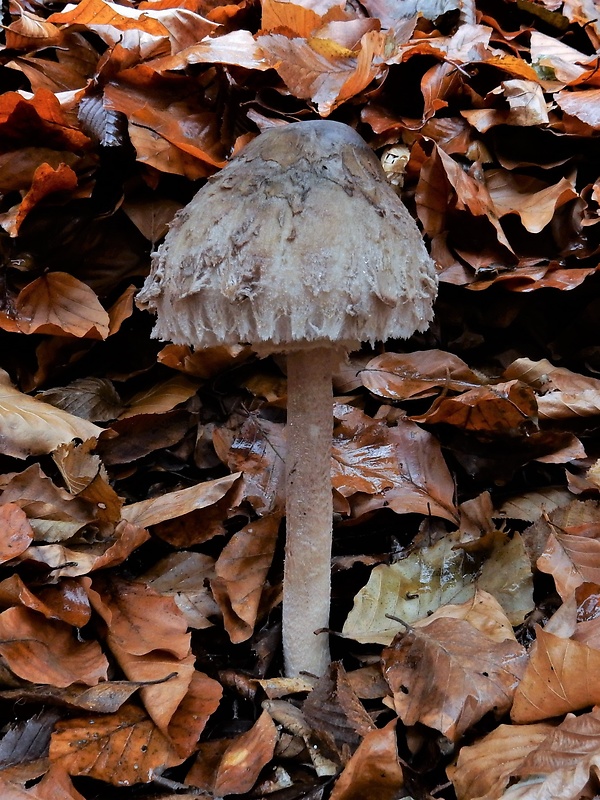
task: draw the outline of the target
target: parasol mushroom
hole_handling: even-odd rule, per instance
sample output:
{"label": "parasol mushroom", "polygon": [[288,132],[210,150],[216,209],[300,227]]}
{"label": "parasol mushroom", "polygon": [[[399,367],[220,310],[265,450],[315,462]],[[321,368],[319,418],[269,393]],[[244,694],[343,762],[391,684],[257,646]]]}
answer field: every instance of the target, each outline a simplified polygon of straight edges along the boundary
{"label": "parasol mushroom", "polygon": [[153,336],[197,347],[248,342],[261,354],[287,353],[288,391],[288,446],[286,460],[286,545],[283,606],[283,645],[286,675],[296,675],[303,670],[320,676],[330,663],[328,636],[317,632],[329,625],[332,518],[331,460],[332,414],[332,372],[337,357],[363,342],[407,337],[429,325],[437,286],[434,267],[416,225],[386,180],[376,155],[353,129],[338,122],[317,120],[272,127],[253,140],[179,212],[153,261],[151,273],[138,297],[138,305],[158,312]]}

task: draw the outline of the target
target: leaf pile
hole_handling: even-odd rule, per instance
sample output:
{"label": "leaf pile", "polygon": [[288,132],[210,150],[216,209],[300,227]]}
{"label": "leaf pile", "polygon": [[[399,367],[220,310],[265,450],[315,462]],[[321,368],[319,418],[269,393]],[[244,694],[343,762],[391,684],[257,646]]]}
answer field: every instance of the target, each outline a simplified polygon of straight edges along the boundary
{"label": "leaf pile", "polygon": [[[3,798],[167,798],[176,796],[330,800],[417,798],[515,800],[592,798],[600,793],[600,336],[598,331],[600,226],[600,30],[596,7],[587,0],[293,0],[85,0],[72,4],[31,0],[4,5],[0,77],[0,789]],[[323,678],[281,679],[280,628],[283,534],[286,383],[280,360],[261,360],[245,345],[198,351],[150,340],[151,320],[133,300],[172,217],[231,156],[267,127],[322,116],[347,123],[364,135],[419,225],[437,263],[441,282],[435,321],[428,333],[353,354],[335,377],[332,483],[335,510],[331,668]]]}

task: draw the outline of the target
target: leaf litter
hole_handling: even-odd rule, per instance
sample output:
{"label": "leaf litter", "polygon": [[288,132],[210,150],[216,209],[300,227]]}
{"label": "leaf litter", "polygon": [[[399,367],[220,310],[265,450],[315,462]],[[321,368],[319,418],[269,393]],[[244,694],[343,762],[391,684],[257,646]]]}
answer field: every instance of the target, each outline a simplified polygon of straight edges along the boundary
{"label": "leaf litter", "polygon": [[[598,794],[599,524],[600,345],[597,328],[600,185],[597,156],[600,33],[592,3],[413,1],[401,10],[385,0],[343,5],[333,0],[209,2],[85,0],[75,6],[13,5],[5,11],[0,116],[0,384],[0,793],[8,798],[222,796],[356,800],[363,796],[499,800],[593,797]],[[199,351],[149,340],[149,318],[134,306],[133,298],[149,268],[149,254],[199,186],[262,129],[320,115],[354,125],[388,166],[393,184],[419,223],[437,264],[441,283],[434,324],[427,333],[352,354],[336,377],[332,470],[335,510],[331,668],[322,678],[281,679],[280,614],[284,527],[285,375],[277,359],[259,360],[245,344]]]}

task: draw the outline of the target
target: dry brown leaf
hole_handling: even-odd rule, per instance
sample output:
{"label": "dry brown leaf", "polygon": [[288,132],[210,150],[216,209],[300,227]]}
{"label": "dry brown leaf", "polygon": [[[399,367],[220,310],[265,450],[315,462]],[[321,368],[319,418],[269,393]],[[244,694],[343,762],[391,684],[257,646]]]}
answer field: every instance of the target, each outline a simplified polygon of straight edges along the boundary
{"label": "dry brown leaf", "polygon": [[184,69],[189,65],[205,63],[210,64],[230,64],[248,69],[263,71],[269,69],[270,65],[265,60],[261,49],[249,31],[241,29],[232,31],[216,37],[207,37],[202,41],[184,49],[172,56],[166,56],[154,59],[151,63],[153,69],[165,72]]}
{"label": "dry brown leaf", "polygon": [[327,116],[339,105],[365,89],[383,68],[375,60],[383,51],[385,36],[377,31],[369,31],[362,37],[358,55],[328,39],[323,40],[323,45],[313,38],[309,40],[300,37],[290,38],[280,33],[272,33],[258,36],[257,41],[264,54],[267,65],[276,69],[292,93],[298,97],[311,100],[316,105],[321,116]]}
{"label": "dry brown leaf", "polygon": [[590,769],[593,765],[597,769],[600,765],[598,754],[600,743],[600,712],[596,710],[576,717],[569,714],[561,724],[551,730],[546,738],[528,755],[518,771],[519,776],[547,775],[547,781],[539,796],[543,796],[545,790],[546,795],[558,798],[578,798],[591,776]]}
{"label": "dry brown leaf", "polygon": [[586,89],[579,91],[562,91],[555,94],[554,98],[561,109],[565,113],[578,118],[583,122],[596,130],[600,127],[600,116],[598,109],[600,102],[600,89],[597,88],[593,89]]}
{"label": "dry brown leaf", "polygon": [[[501,226],[491,197],[484,182],[465,172],[460,164],[436,145],[431,155],[422,166],[416,191],[417,212],[427,234],[432,238],[446,230],[446,219],[449,209],[453,206],[460,210],[467,210],[475,217],[486,217],[495,230],[498,242],[512,253],[512,248]],[[465,29],[470,26],[461,26]]]}
{"label": "dry brown leaf", "polygon": [[478,587],[472,598],[460,604],[450,604],[442,605],[428,617],[415,623],[415,628],[425,627],[436,619],[448,618],[459,619],[466,621],[492,641],[496,643],[502,642],[508,639],[517,641],[510,621],[503,608],[493,595]]}
{"label": "dry brown leaf", "polygon": [[[265,710],[250,730],[233,740],[224,753],[217,769],[214,784],[214,791],[216,795],[241,794],[249,791],[255,783],[262,768],[272,759],[278,736],[277,730],[269,714]],[[192,783],[193,767],[186,779],[188,783]]]}
{"label": "dry brown leaf", "polygon": [[335,783],[330,800],[362,800],[366,797],[375,797],[379,800],[394,800],[404,785],[403,771],[398,758],[396,736],[396,720],[392,720],[385,727],[368,731]]}
{"label": "dry brown leaf", "polygon": [[15,458],[24,459],[31,455],[47,454],[62,444],[76,438],[84,440],[98,437],[103,429],[87,421],[65,412],[21,392],[13,386],[7,373],[0,369],[0,434],[2,438],[4,454]]}
{"label": "dry brown leaf", "polygon": [[600,390],[595,389],[585,389],[579,392],[569,392],[555,391],[538,398],[538,410],[540,419],[559,420],[600,415]]}
{"label": "dry brown leaf", "polygon": [[106,422],[116,419],[121,412],[123,407],[120,398],[111,381],[101,378],[87,378],[77,379],[65,387],[58,387],[37,393],[36,397],[48,403],[69,413],[92,422]]}
{"label": "dry brown leaf", "polygon": [[179,490],[125,506],[122,511],[123,519],[139,527],[146,527],[187,514],[195,510],[205,508],[212,505],[222,498],[238,479],[242,473],[237,473],[183,489]]}
{"label": "dry brown leaf", "polygon": [[470,431],[503,434],[520,430],[524,426],[533,422],[537,416],[537,406],[536,399],[531,389],[516,381],[509,382],[470,390],[454,398],[443,398],[434,404],[428,413],[414,419],[428,424],[445,423]]}
{"label": "dry brown leaf", "polygon": [[146,655],[133,655],[120,645],[107,633],[107,644],[117,662],[127,679],[139,685],[143,684],[140,689],[140,697],[148,714],[160,731],[167,735],[174,716],[187,694],[194,675],[195,656],[191,654],[184,658],[179,659],[164,651],[156,650]]}
{"label": "dry brown leaf", "polygon": [[109,317],[91,288],[73,276],[63,272],[50,272],[27,285],[20,293],[16,301],[17,321],[20,330],[25,333],[45,333],[63,335],[67,334],[80,338],[106,339],[109,334]]}
{"label": "dry brown leaf", "polygon": [[196,394],[198,387],[198,383],[191,380],[182,375],[170,379],[163,383],[156,383],[148,389],[140,392],[129,400],[124,411],[119,416],[119,420],[143,414],[160,414],[170,411],[178,405],[184,403]]}
{"label": "dry brown leaf", "polygon": [[221,608],[224,626],[232,642],[237,644],[250,638],[254,630],[261,598],[273,557],[281,518],[278,512],[250,523],[235,534],[223,549],[215,564],[215,577],[210,581],[215,599]]}
{"label": "dry brown leaf", "polygon": [[539,519],[545,514],[549,514],[555,510],[569,504],[573,499],[572,493],[561,487],[544,487],[540,489],[513,496],[503,502],[494,513],[495,518],[515,519],[533,522]]}
{"label": "dry brown leaf", "polygon": [[18,574],[14,574],[0,582],[0,605],[5,606],[21,605],[38,612],[48,619],[56,619],[78,628],[84,627],[90,620],[91,610],[84,585],[78,580],[67,578],[61,580],[58,584],[39,588],[36,595],[25,584]]}
{"label": "dry brown leaf", "polygon": [[[10,780],[10,776],[5,777],[0,775],[0,789],[3,800],[85,800],[84,796],[75,789],[66,771],[59,766],[51,765],[49,769],[39,782],[33,785],[26,786],[32,780]],[[31,778],[38,777],[32,775]]]}
{"label": "dry brown leaf", "polygon": [[0,479],[0,498],[3,503],[11,502],[17,505],[26,513],[36,541],[53,542],[63,541],[70,538],[88,523],[93,522],[97,515],[97,509],[91,504],[59,487],[41,471],[39,464],[33,464],[22,472],[5,474]]}
{"label": "dry brown leaf", "polygon": [[539,570],[552,575],[559,595],[565,600],[578,586],[585,582],[600,583],[600,540],[596,526],[588,526],[576,532],[571,533],[557,528],[550,532],[545,548],[536,563]]}
{"label": "dry brown leaf", "polygon": [[127,581],[114,576],[109,579],[103,576],[95,579],[90,592],[90,601],[96,612],[103,618],[107,625],[111,641],[133,655],[144,655],[156,650],[164,651],[178,658],[185,658],[190,652],[190,639],[185,618],[171,597],[162,596],[141,581]]}
{"label": "dry brown leaf", "polygon": [[489,734],[473,744],[461,748],[456,763],[447,768],[447,773],[454,786],[458,800],[495,800],[501,797],[503,792],[512,776],[519,774],[519,770],[527,756],[545,741],[555,728],[546,722],[528,725],[501,725]]}
{"label": "dry brown leaf", "polygon": [[172,596],[180,611],[184,614],[188,627],[199,629],[211,627],[210,617],[219,617],[221,612],[208,587],[211,580],[215,578],[215,562],[213,558],[204,554],[191,551],[175,552],[156,563],[153,568],[140,577],[152,589],[160,594]]}
{"label": "dry brown leaf", "polygon": [[108,663],[96,641],[78,642],[71,627],[61,622],[46,619],[42,615],[23,607],[12,607],[0,614],[0,652],[11,670],[20,677],[34,683],[46,683],[59,687],[67,687],[74,683],[84,683],[91,686],[107,678]]}
{"label": "dry brown leaf", "polygon": [[333,487],[346,498],[358,492],[369,494],[375,494],[391,488],[400,481],[400,472],[393,443],[390,441],[389,430],[385,422],[373,420],[357,408],[336,404],[334,409],[335,421],[333,446],[332,477]]}
{"label": "dry brown leaf", "polygon": [[8,561],[24,552],[33,540],[34,533],[25,513],[16,503],[4,502],[0,506],[0,564]]}
{"label": "dry brown leaf", "polygon": [[357,696],[341,663],[333,663],[316,684],[302,705],[302,712],[305,720],[312,730],[314,739],[321,740],[325,749],[342,764],[346,763],[352,753],[360,743],[361,739],[375,728],[374,723]]}
{"label": "dry brown leaf", "polygon": [[433,435],[416,424],[406,419],[399,419],[396,426],[388,429],[387,438],[394,448],[398,472],[398,477],[393,486],[380,494],[369,496],[358,495],[352,498],[353,515],[358,517],[382,506],[389,507],[398,514],[417,513],[439,517],[455,522],[458,515],[454,502],[455,488],[454,481],[443,456],[439,442]]}
{"label": "dry brown leaf", "polygon": [[600,682],[597,677],[600,673],[600,652],[580,643],[551,634],[536,626],[536,640],[530,651],[529,662],[516,692],[510,718],[518,724],[534,722],[551,718],[568,712],[582,709],[600,702]]}
{"label": "dry brown leaf", "polygon": [[124,786],[151,781],[158,770],[181,763],[184,759],[177,755],[174,747],[140,708],[130,705],[125,705],[114,714],[95,717],[89,716],[61,721],[56,724],[50,746],[50,758],[52,762],[62,767],[71,775],[86,775],[116,786]]}
{"label": "dry brown leaf", "polygon": [[495,643],[464,620],[447,618],[435,620],[427,625],[398,635],[391,646],[382,653],[384,674],[393,693],[395,710],[406,725],[413,725],[418,722],[440,731],[453,742],[491,710],[498,716],[510,710],[514,693],[525,668],[527,656],[523,647],[510,639]]}
{"label": "dry brown leaf", "polygon": [[179,755],[187,757],[191,755],[208,720],[217,709],[220,703],[223,693],[223,688],[219,682],[198,671],[194,671],[188,690],[171,719],[167,731],[169,738],[175,747]]}
{"label": "dry brown leaf", "polygon": [[359,374],[362,384],[370,391],[379,396],[395,400],[427,397],[437,393],[437,389],[460,392],[480,385],[484,380],[475,373],[458,356],[439,350],[428,350],[402,354],[390,352],[374,357]]}
{"label": "dry brown leaf", "polygon": [[241,345],[226,345],[194,351],[188,346],[171,344],[164,347],[157,355],[157,360],[164,365],[198,378],[209,379],[231,367],[244,361],[251,357],[252,352],[249,347]]}
{"label": "dry brown leaf", "polygon": [[285,497],[284,477],[285,473],[285,426],[251,414],[244,422],[237,435],[232,437],[219,428],[215,429],[213,436],[214,445],[218,455],[232,470],[243,472],[243,479],[245,486],[244,494],[257,513],[262,516],[283,508]]}
{"label": "dry brown leaf", "polygon": [[48,22],[43,18],[24,9],[17,4],[19,15],[5,30],[7,49],[20,49],[48,47],[59,42],[61,37],[61,33],[58,27]]}
{"label": "dry brown leaf", "polygon": [[[43,200],[50,195],[63,192],[70,193],[77,189],[78,179],[76,174],[67,164],[61,163],[55,170],[50,164],[42,164],[35,170],[31,186],[23,198],[14,217],[10,213],[3,225],[4,229],[13,237],[18,235],[20,228],[28,214]],[[27,320],[26,312],[22,312],[23,321]]]}
{"label": "dry brown leaf", "polygon": [[517,214],[526,230],[532,233],[538,233],[551,222],[557,209],[578,195],[575,189],[575,173],[568,178],[563,178],[556,184],[548,186],[534,178],[516,175],[506,170],[487,170],[486,175],[486,184],[499,218],[509,214]]}
{"label": "dry brown leaf", "polygon": [[580,393],[587,390],[595,390],[600,391],[600,379],[584,375],[562,367],[557,367],[545,358],[535,362],[528,358],[519,358],[512,362],[506,369],[502,377],[507,380],[518,380],[530,386],[543,395],[549,392],[560,391],[572,394]]}

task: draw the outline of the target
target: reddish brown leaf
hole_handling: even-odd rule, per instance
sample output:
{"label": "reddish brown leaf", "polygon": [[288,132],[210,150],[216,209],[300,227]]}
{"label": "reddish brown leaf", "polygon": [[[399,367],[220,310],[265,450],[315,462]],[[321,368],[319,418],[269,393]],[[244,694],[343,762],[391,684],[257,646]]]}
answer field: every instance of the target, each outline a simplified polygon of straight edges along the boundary
{"label": "reddish brown leaf", "polygon": [[372,359],[360,373],[362,384],[370,391],[380,396],[395,400],[429,397],[438,389],[461,392],[481,384],[483,379],[466,366],[464,361],[453,354],[438,350],[429,350],[403,354],[395,353],[386,353]]}
{"label": "reddish brown leaf", "polygon": [[[262,768],[271,760],[277,740],[277,730],[269,714],[265,710],[249,731],[228,742],[223,752],[217,742],[211,742],[214,758],[219,760],[212,777],[210,790],[216,795],[241,794],[249,791],[255,783]],[[199,759],[192,767],[186,778],[186,783],[204,788],[207,775],[201,754]]]}
{"label": "reddish brown leaf", "polygon": [[383,651],[384,674],[394,695],[394,707],[406,726],[420,722],[441,732],[454,742],[490,710],[499,715],[509,710],[514,693],[525,668],[526,656],[524,649],[514,641],[506,640],[495,643],[464,620],[447,618],[434,620],[429,624],[398,635],[391,646]]}
{"label": "reddish brown leaf", "polygon": [[47,333],[97,339],[105,339],[109,333],[109,318],[92,289],[71,275],[61,272],[51,272],[27,285],[20,293],[16,302],[19,328],[26,333]]}
{"label": "reddish brown leaf", "polygon": [[71,627],[58,621],[48,620],[34,611],[21,607],[13,607],[0,614],[0,652],[12,671],[21,678],[36,683],[45,683],[60,687],[66,687],[74,683],[84,683],[91,686],[107,678],[108,663],[97,642],[78,642]]}
{"label": "reddish brown leaf", "polygon": [[361,800],[366,797],[376,797],[380,800],[394,800],[404,785],[403,771],[398,758],[396,736],[396,720],[392,720],[384,728],[369,730],[334,785],[330,800]]}
{"label": "reddish brown leaf", "polygon": [[553,731],[553,726],[547,722],[529,725],[501,725],[489,734],[475,743],[461,749],[455,764],[447,768],[448,775],[454,786],[458,800],[472,800],[476,798],[499,798],[507,785],[511,776],[520,774],[520,769],[527,756],[545,741]]}
{"label": "reddish brown leaf", "polygon": [[211,586],[216,600],[222,610],[224,626],[232,642],[239,643],[248,639],[253,632],[266,579],[273,558],[281,516],[278,512],[247,525],[235,534],[222,551],[215,565],[216,577],[212,579]]}
{"label": "reddish brown leaf", "polygon": [[62,580],[55,586],[49,586],[38,589],[37,595],[30,591],[20,577],[16,573],[0,582],[0,604],[4,606],[20,605],[40,613],[48,619],[58,619],[77,628],[82,628],[90,620],[91,610],[85,589],[79,581],[67,578]]}
{"label": "reddish brown leaf", "polygon": [[553,635],[536,626],[536,640],[530,651],[529,662],[515,695],[510,718],[518,724],[541,721],[572,711],[576,711],[600,703],[600,681],[597,677],[600,673],[600,652],[578,642]]}
{"label": "reddish brown leaf", "polygon": [[17,215],[12,223],[4,226],[11,236],[16,236],[25,218],[34,207],[49,195],[61,192],[72,192],[77,186],[78,182],[77,175],[68,165],[63,163],[55,169],[48,164],[41,164],[35,171],[33,176],[32,185],[20,204]]}
{"label": "reddish brown leaf", "polygon": [[535,419],[537,415],[537,406],[535,396],[529,387],[524,386],[517,381],[511,381],[507,383],[470,390],[454,398],[444,398],[434,404],[430,412],[414,419],[431,424],[444,423],[471,431],[494,433],[507,433],[518,430]]}
{"label": "reddish brown leaf", "polygon": [[195,671],[186,694],[172,717],[168,727],[168,735],[179,755],[187,757],[192,754],[199,738],[210,716],[218,709],[223,693],[223,689],[220,683],[201,672]]}
{"label": "reddish brown leaf", "polygon": [[156,650],[163,650],[171,654],[176,658],[184,658],[189,654],[190,640],[185,619],[172,598],[162,596],[140,581],[128,581],[114,577],[109,580],[104,577],[94,580],[90,596],[91,604],[108,625],[111,640],[124,650],[133,655],[144,655]]}
{"label": "reddish brown leaf", "polygon": [[0,507],[0,563],[6,562],[25,551],[33,539],[33,531],[25,513],[16,503],[4,502]]}
{"label": "reddish brown leaf", "polygon": [[117,713],[95,717],[86,716],[58,722],[51,739],[50,756],[52,762],[62,767],[71,775],[84,775],[101,780],[116,786],[124,786],[151,781],[156,770],[181,763],[183,759],[176,754],[174,747],[140,708],[126,704]]}
{"label": "reddish brown leaf", "polygon": [[583,530],[571,533],[559,530],[555,530],[550,533],[543,552],[537,561],[537,566],[541,572],[552,574],[558,592],[564,601],[580,585],[585,582],[600,583],[600,541],[597,530],[587,525]]}

